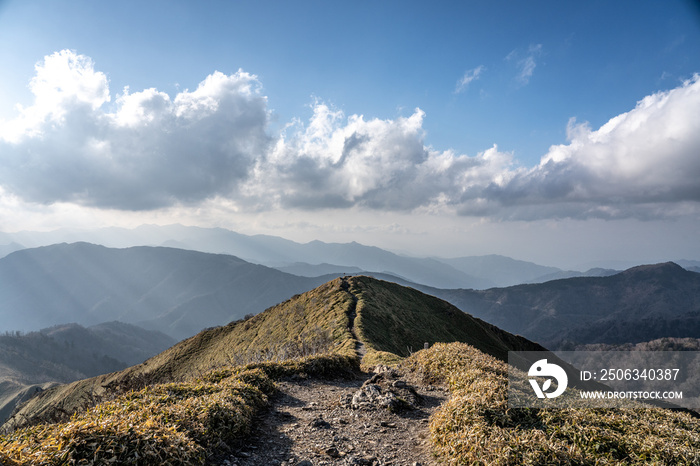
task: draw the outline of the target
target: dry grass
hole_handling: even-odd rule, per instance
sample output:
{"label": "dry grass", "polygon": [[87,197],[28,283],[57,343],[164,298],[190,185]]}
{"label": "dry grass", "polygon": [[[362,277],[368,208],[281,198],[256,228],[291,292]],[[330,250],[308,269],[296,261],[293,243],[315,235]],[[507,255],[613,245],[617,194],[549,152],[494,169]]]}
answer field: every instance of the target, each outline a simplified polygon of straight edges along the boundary
{"label": "dry grass", "polygon": [[507,403],[507,367],[505,363],[487,355],[466,344],[437,344],[431,349],[418,352],[404,362],[404,367],[419,374],[428,382],[448,384],[453,396],[432,416],[430,428],[435,455],[448,464],[497,464],[501,465],[534,464],[606,465],[651,464],[700,464],[700,420],[683,413],[654,408],[618,409],[509,409]]}
{"label": "dry grass", "polygon": [[267,397],[275,390],[273,378],[297,374],[301,376],[327,376],[345,373],[357,369],[357,359],[341,355],[328,354],[290,360],[280,363],[267,362],[218,369],[189,382],[158,384],[124,394],[73,416],[70,421],[56,424],[43,424],[19,430],[0,438],[0,465],[53,465],[74,464],[97,465],[125,464],[142,465],[179,465],[204,464],[206,459],[221,453],[241,441],[250,430],[253,418],[257,411],[267,403]]}
{"label": "dry grass", "polygon": [[290,375],[327,377],[347,374],[359,370],[359,360],[354,350],[355,342],[349,329],[349,311],[354,302],[352,296],[341,290],[338,279],[308,293],[299,295],[256,316],[204,332],[179,344],[144,364],[110,376],[112,398],[81,411],[79,406],[94,398],[84,396],[91,381],[76,383],[71,393],[79,412],[61,422],[41,424],[18,429],[0,438],[0,465],[124,464],[201,464],[243,439],[250,428],[253,417],[274,390],[274,379]]}
{"label": "dry grass", "polygon": [[360,368],[364,371],[369,371],[377,365],[385,365],[391,367],[397,366],[405,359],[393,353],[382,351],[378,351],[371,349],[369,349],[362,359]]}

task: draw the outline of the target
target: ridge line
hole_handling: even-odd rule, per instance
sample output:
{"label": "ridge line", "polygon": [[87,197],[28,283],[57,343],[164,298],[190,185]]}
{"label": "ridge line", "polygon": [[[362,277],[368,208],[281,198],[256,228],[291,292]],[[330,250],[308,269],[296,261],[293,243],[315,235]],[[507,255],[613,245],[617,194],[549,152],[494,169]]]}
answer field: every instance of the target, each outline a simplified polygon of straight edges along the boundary
{"label": "ridge line", "polygon": [[347,314],[348,315],[349,323],[348,329],[355,341],[355,351],[361,360],[363,358],[367,351],[365,344],[360,340],[357,334],[355,326],[355,320],[357,316],[357,308],[358,298],[350,290],[350,284],[345,276],[341,278],[340,289],[349,294],[352,300],[350,307]]}

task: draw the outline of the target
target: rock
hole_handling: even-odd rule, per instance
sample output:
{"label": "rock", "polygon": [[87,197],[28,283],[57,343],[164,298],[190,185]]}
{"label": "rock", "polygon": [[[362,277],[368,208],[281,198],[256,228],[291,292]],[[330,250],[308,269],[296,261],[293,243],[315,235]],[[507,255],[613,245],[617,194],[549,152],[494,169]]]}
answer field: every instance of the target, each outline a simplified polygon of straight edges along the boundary
{"label": "rock", "polygon": [[396,411],[409,406],[407,402],[397,397],[392,391],[384,389],[379,385],[375,384],[366,384],[352,396],[351,409],[375,409],[380,408],[387,409],[391,411]]}
{"label": "rock", "polygon": [[362,457],[352,457],[347,460],[347,464],[353,465],[364,466],[372,466],[378,463],[377,458],[373,456],[366,456]]}
{"label": "rock", "polygon": [[295,466],[314,466],[312,462],[309,460],[302,460],[298,462],[297,462]]}
{"label": "rock", "polygon": [[332,425],[320,417],[313,420],[309,423],[309,426],[315,429],[330,429]]}
{"label": "rock", "polygon": [[341,455],[339,451],[336,447],[329,447],[324,451],[326,455],[327,455],[333,458],[339,458]]}

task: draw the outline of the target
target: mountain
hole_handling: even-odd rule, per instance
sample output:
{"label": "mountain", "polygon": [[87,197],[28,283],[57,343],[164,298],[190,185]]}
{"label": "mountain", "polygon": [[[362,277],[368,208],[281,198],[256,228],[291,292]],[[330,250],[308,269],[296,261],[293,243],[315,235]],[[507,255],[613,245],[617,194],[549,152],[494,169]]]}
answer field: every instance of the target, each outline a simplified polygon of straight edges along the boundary
{"label": "mountain", "polygon": [[[559,268],[538,265],[530,262],[522,261],[499,255],[486,255],[484,256],[473,256],[439,260],[463,272],[487,281],[490,287],[501,287],[536,281],[540,281],[540,277],[551,274],[563,272]],[[477,288],[486,288],[485,285]]]}
{"label": "mountain", "polygon": [[65,383],[119,370],[141,362],[173,345],[176,341],[161,332],[149,331],[132,325],[116,322],[110,322],[86,328],[76,324],[61,325],[26,334],[9,333],[0,336],[0,423],[6,420],[17,404],[36,392],[58,383]]}
{"label": "mountain", "polygon": [[[366,277],[338,278],[249,318],[204,331],[137,366],[114,373],[39,391],[4,426],[0,441],[0,463],[14,465],[79,463],[84,464],[307,464],[322,463],[364,464],[405,463],[417,459],[448,464],[695,464],[700,457],[700,421],[688,413],[638,406],[633,409],[508,409],[509,388],[518,396],[532,390],[529,384],[509,387],[508,373],[528,375],[503,362],[509,350],[545,350],[540,346],[472,317],[441,300],[398,285]],[[582,398],[576,388],[568,387],[563,397]]]}
{"label": "mountain", "polygon": [[[395,275],[410,281],[440,288],[483,288],[493,286],[491,281],[470,275],[440,260],[402,256],[382,249],[353,242],[344,244],[313,241],[304,244],[269,235],[246,235],[220,228],[205,228],[177,225],[162,226],[143,225],[133,229],[107,228],[87,231],[69,230],[59,230],[51,232],[40,232],[0,233],[0,244],[15,242],[34,247],[64,242],[88,242],[109,247],[122,248],[147,245],[167,247],[219,254],[229,254],[255,264],[282,268],[308,263],[307,267],[331,264],[354,270]],[[318,276],[316,271],[310,272],[302,272],[306,276]]]}
{"label": "mountain", "polygon": [[229,255],[219,255],[161,247],[139,247],[116,249],[85,243],[61,244],[18,251],[0,259],[0,321],[4,330],[34,330],[71,321],[86,326],[116,320],[162,331],[177,339],[188,337],[204,328],[225,323],[251,313],[256,313],[295,294],[311,289],[326,281],[328,277],[314,278],[300,277],[250,263]]}
{"label": "mountain", "polygon": [[310,264],[302,262],[297,262],[290,265],[274,267],[278,270],[295,275],[309,277],[315,277],[332,274],[337,274],[341,273],[350,275],[363,273],[363,271],[357,267],[336,265],[324,263],[318,264]]}
{"label": "mountain", "polygon": [[636,343],[664,337],[697,337],[700,333],[700,274],[688,271],[672,262],[654,265],[638,266],[608,277],[586,277],[557,280],[539,284],[531,284],[485,290],[433,290],[435,294],[477,317],[481,318],[510,332],[517,333],[553,348],[563,343],[578,344],[607,343],[611,344]]}
{"label": "mountain", "polygon": [[413,289],[368,277],[337,278],[309,292],[298,295],[255,316],[202,332],[181,342],[143,363],[115,373],[104,375],[43,391],[24,405],[10,423],[14,426],[35,419],[53,419],[59,416],[56,405],[69,412],[82,406],[89,400],[109,396],[110,390],[139,388],[144,385],[185,380],[193,374],[201,374],[218,367],[241,364],[252,361],[278,360],[330,351],[355,358],[355,350],[361,346],[367,359],[375,359],[387,354],[407,356],[411,350],[422,348],[424,343],[461,341],[501,360],[507,360],[508,351],[545,350],[541,346],[511,334],[462,312],[446,302]]}
{"label": "mountain", "polygon": [[582,277],[602,277],[614,275],[621,272],[620,270],[600,268],[592,268],[585,272],[573,271],[560,271],[541,276],[533,280],[531,280],[521,283],[543,283],[548,281],[571,278]]}
{"label": "mountain", "polygon": [[25,248],[24,246],[18,243],[14,242],[10,242],[9,244],[4,244],[0,245],[0,258],[4,257],[9,254],[11,253]]}

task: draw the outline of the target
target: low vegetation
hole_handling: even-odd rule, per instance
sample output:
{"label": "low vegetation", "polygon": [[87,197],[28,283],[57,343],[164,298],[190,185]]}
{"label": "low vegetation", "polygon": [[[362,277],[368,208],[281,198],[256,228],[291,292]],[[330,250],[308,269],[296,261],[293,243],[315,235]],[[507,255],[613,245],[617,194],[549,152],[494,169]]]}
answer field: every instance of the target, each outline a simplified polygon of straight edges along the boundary
{"label": "low vegetation", "polygon": [[688,414],[655,408],[615,409],[509,409],[507,403],[507,364],[463,343],[437,344],[429,349],[414,354],[404,362],[404,367],[418,374],[428,382],[448,384],[453,396],[431,417],[430,430],[435,454],[444,462],[450,464],[569,464],[573,465],[682,464],[698,464],[700,460],[700,421]]}
{"label": "low vegetation", "polygon": [[468,342],[479,350],[503,360],[507,359],[508,350],[533,351],[545,349],[524,338],[510,334],[494,326],[461,311],[447,302],[412,289],[395,284],[364,277],[354,277],[350,282],[350,290],[357,299],[355,326],[359,339],[363,341],[369,349],[405,357],[416,351],[423,349],[425,343],[462,341]]}
{"label": "low vegetation", "polygon": [[282,363],[267,362],[212,371],[199,378],[186,382],[158,384],[124,394],[73,416],[69,421],[55,424],[43,424],[19,430],[0,438],[0,464],[9,466],[42,464],[47,465],[79,464],[100,465],[119,464],[150,465],[154,464],[173,465],[202,464],[239,443],[250,430],[254,416],[275,390],[273,378],[295,374],[301,377],[337,375],[356,369],[356,359],[332,354],[289,360]]}

